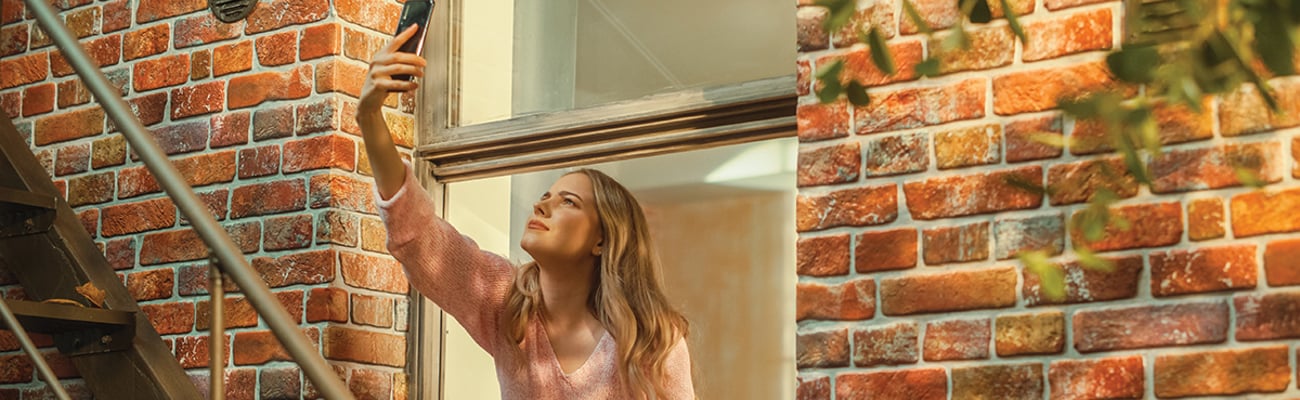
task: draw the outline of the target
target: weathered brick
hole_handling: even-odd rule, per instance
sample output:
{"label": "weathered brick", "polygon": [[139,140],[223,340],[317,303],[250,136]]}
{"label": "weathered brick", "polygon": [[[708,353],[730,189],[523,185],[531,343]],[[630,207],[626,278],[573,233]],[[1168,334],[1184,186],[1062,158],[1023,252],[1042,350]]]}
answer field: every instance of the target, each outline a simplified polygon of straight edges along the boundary
{"label": "weathered brick", "polygon": [[[168,110],[168,93],[164,91],[159,91],[152,93],[146,94],[127,100],[129,106],[140,122],[146,126],[153,126],[162,122]],[[113,121],[109,120],[108,124],[110,131],[118,131]]]}
{"label": "weathered brick", "polygon": [[126,143],[124,137],[119,135],[114,135],[92,142],[91,147],[91,167],[98,169],[106,167],[120,165],[125,163],[126,149]]}
{"label": "weathered brick", "polygon": [[877,177],[926,171],[929,165],[929,135],[923,131],[915,133],[873,137],[869,139],[864,150],[866,163],[865,172],[867,177]]}
{"label": "weathered brick", "polygon": [[405,336],[359,330],[342,327],[332,326],[326,328],[323,337],[323,347],[325,356],[330,359],[359,362],[368,364],[383,365],[400,368],[406,365],[405,351],[406,347],[406,340]]}
{"label": "weathered brick", "polygon": [[[122,49],[122,35],[115,34],[81,41],[81,44],[89,57],[99,68],[119,63]],[[51,73],[57,77],[72,75],[75,71],[72,67],[60,53],[51,51],[49,60]]]}
{"label": "weathered brick", "polygon": [[0,383],[27,383],[33,381],[34,371],[34,367],[28,355],[21,353],[9,355],[0,356]]}
{"label": "weathered brick", "polygon": [[[176,338],[176,356],[182,367],[187,368],[204,368],[208,367],[211,358],[210,353],[210,335],[203,335],[201,336],[186,336]],[[222,355],[223,362],[229,363],[229,343],[231,343],[231,336],[227,334],[224,341],[226,344],[224,347],[225,351]]]}
{"label": "weathered brick", "polygon": [[108,237],[161,229],[174,226],[176,222],[176,208],[169,199],[163,198],[109,206],[103,208],[103,218],[104,222],[103,235]]}
{"label": "weathered brick", "polygon": [[278,100],[299,99],[304,98],[311,94],[311,80],[312,70],[310,65],[302,65],[290,71],[280,72],[265,72],[241,76],[231,79],[229,88],[228,107],[232,109],[255,106],[265,101]]}
{"label": "weathered brick", "polygon": [[54,110],[56,95],[56,86],[52,83],[43,84],[25,87],[23,91],[22,116],[26,117],[39,114],[47,113]]}
{"label": "weathered brick", "polygon": [[287,367],[273,367],[263,368],[259,370],[259,398],[265,399],[296,398],[302,396],[301,390],[302,384],[301,372],[299,368],[295,366],[289,366]]}
{"label": "weathered brick", "polygon": [[906,276],[897,278],[883,279],[880,284],[880,298],[882,314],[891,316],[923,313],[1009,307],[1014,305],[1016,300],[1015,288],[1017,283],[1016,269],[1008,267],[984,270],[951,272]]}
{"label": "weathered brick", "polygon": [[1049,369],[1050,399],[1138,399],[1143,397],[1145,390],[1144,364],[1142,356],[1129,356],[1079,360],[1058,360],[1051,362]]}
{"label": "weathered brick", "polygon": [[91,93],[79,79],[71,79],[57,84],[57,105],[60,110],[87,103],[91,100]]}
{"label": "weathered brick", "polygon": [[797,184],[801,187],[854,182],[858,180],[861,169],[861,150],[859,142],[848,142],[831,145],[814,147],[810,146],[800,146],[798,155]]}
{"label": "weathered brick", "polygon": [[367,325],[385,328],[391,328],[393,324],[393,300],[390,298],[357,294],[352,294],[351,298],[353,323],[361,325]]}
{"label": "weathered brick", "polygon": [[[296,134],[302,136],[318,132],[339,130],[341,126],[340,111],[341,106],[337,97],[332,97],[312,103],[296,105],[292,127]],[[257,134],[258,130],[254,127],[254,139],[258,140]],[[385,118],[389,118],[390,114],[385,114]]]}
{"label": "weathered brick", "polygon": [[190,80],[195,81],[207,78],[212,75],[212,69],[213,67],[211,50],[204,49],[191,52]]}
{"label": "weathered brick", "polygon": [[948,49],[941,44],[953,33],[949,31],[936,33],[928,46],[932,56],[939,58],[939,72],[943,74],[965,71],[990,69],[1010,65],[1014,57],[1015,49],[1015,38],[1010,28],[1005,25],[989,25],[980,27],[967,27],[965,33],[969,41],[969,49],[960,48]]}
{"label": "weathered brick", "polygon": [[124,33],[122,55],[123,59],[128,61],[160,54],[168,50],[171,39],[171,33],[170,24],[164,23],[159,23],[146,28],[135,29]]}
{"label": "weathered brick", "polygon": [[[234,334],[234,340],[230,344],[234,365],[259,365],[274,361],[293,361],[293,359],[272,332],[267,330],[243,331]],[[308,340],[314,344],[320,339],[316,329],[306,329],[304,333],[308,336]]]}
{"label": "weathered brick", "polygon": [[226,92],[224,81],[215,81],[207,83],[185,86],[171,90],[171,117],[173,121],[192,116],[218,112],[222,110],[222,106],[225,102]]}
{"label": "weathered brick", "polygon": [[297,60],[297,32],[289,31],[258,37],[255,41],[258,63],[263,66],[274,66],[290,64]]}
{"label": "weathered brick", "polygon": [[190,62],[188,53],[143,60],[136,63],[133,69],[133,87],[135,91],[145,91],[160,88],[179,85],[187,82],[189,75],[188,67]]}
{"label": "weathered brick", "polygon": [[796,250],[796,270],[799,275],[820,276],[828,276],[845,275],[849,272],[850,256],[850,234],[839,234],[831,236],[800,238],[797,243]]}
{"label": "weathered brick", "polygon": [[915,219],[926,220],[1038,207],[1042,201],[1042,195],[1022,190],[1017,190],[1007,182],[1014,179],[1034,184],[1042,184],[1042,169],[1038,166],[1027,166],[1018,168],[960,176],[937,177],[919,181],[908,182],[903,187],[909,209]]}
{"label": "weathered brick", "polygon": [[239,151],[238,174],[240,179],[246,179],[276,174],[279,172],[280,160],[280,149],[279,145],[269,145],[242,149]]}
{"label": "weathered brick", "polygon": [[1064,350],[1065,338],[1065,325],[1064,314],[1059,311],[1049,311],[1031,314],[999,315],[996,320],[995,347],[999,357],[1005,357],[1023,355],[1052,354],[1059,354]]}
{"label": "weathered brick", "polygon": [[1024,276],[1023,295],[1029,305],[1060,304],[1068,304],[1114,300],[1131,298],[1137,295],[1139,281],[1143,271],[1143,261],[1141,256],[1129,256],[1121,258],[1105,258],[1116,267],[1110,272],[1085,267],[1077,262],[1072,262],[1059,266],[1063,269],[1065,297],[1059,300],[1048,298],[1043,292],[1042,283],[1038,276],[1026,270]]}
{"label": "weathered brick", "polygon": [[848,366],[849,356],[848,329],[843,329],[823,331],[798,332],[796,342],[796,363],[799,368],[823,368],[844,367]]}
{"label": "weathered brick", "polygon": [[923,345],[924,359],[928,361],[967,360],[986,359],[990,355],[988,346],[991,338],[990,323],[989,319],[976,319],[974,320],[951,320],[931,322],[927,326]]}
{"label": "weathered brick", "polygon": [[1200,106],[1202,111],[1196,111],[1181,104],[1159,103],[1154,106],[1154,115],[1162,144],[1172,144],[1209,139],[1213,137],[1213,114],[1209,112],[1214,104],[1207,98]]}
{"label": "weathered brick", "polygon": [[1074,347],[1081,353],[1127,349],[1212,343],[1220,343],[1226,340],[1229,326],[1229,310],[1226,302],[1192,302],[1168,305],[1078,311],[1073,318]]}
{"label": "weathered brick", "polygon": [[947,387],[947,375],[944,368],[938,367],[920,369],[872,372],[850,372],[837,375],[835,391],[837,399],[860,399],[871,398],[927,400],[942,400],[948,398]]}
{"label": "weathered brick", "polygon": [[136,22],[142,24],[148,22],[190,13],[206,9],[208,6],[206,2],[199,0],[183,0],[179,1],[157,0],[140,0],[136,12]]}
{"label": "weathered brick", "polygon": [[797,379],[796,390],[796,400],[830,400],[831,386],[829,377],[822,375],[814,375],[800,374]]}
{"label": "weathered brick", "polygon": [[796,320],[800,321],[808,319],[823,320],[861,320],[873,318],[875,311],[875,282],[870,279],[859,279],[836,285],[828,285],[817,283],[798,283],[796,293]]}
{"label": "weathered brick", "polygon": [[264,241],[263,248],[268,251],[298,249],[307,247],[311,244],[313,233],[312,215],[298,215],[271,217],[264,220]]}
{"label": "weathered brick", "polygon": [[349,307],[348,294],[343,288],[313,288],[307,297],[306,306],[306,321],[310,323],[326,321],[341,322],[347,322],[349,318]]}
{"label": "weathered brick", "polygon": [[90,204],[103,203],[112,200],[114,189],[114,174],[111,170],[106,172],[79,176],[69,179],[67,185],[67,199],[70,206],[75,207]]}
{"label": "weathered brick", "polygon": [[0,28],[0,57],[7,57],[23,53],[28,49],[29,29],[29,25],[18,24]]}
{"label": "weathered brick", "polygon": [[958,399],[1014,399],[1037,400],[1042,399],[1044,391],[1043,382],[1043,365],[1038,363],[1029,364],[989,365],[953,368],[952,373],[952,397]]}
{"label": "weathered brick", "polygon": [[112,269],[117,270],[128,269],[134,267],[136,262],[136,239],[129,237],[121,239],[107,241],[104,252],[108,264]]}
{"label": "weathered brick", "polygon": [[1231,201],[1231,218],[1234,236],[1240,238],[1271,233],[1279,233],[1300,231],[1300,214],[1294,211],[1300,208],[1300,188],[1275,191],[1255,191],[1234,196]]}
{"label": "weathered brick", "polygon": [[1044,60],[1081,52],[1110,49],[1113,44],[1113,20],[1110,8],[1098,8],[1090,10],[1062,15],[1055,15],[1050,19],[1044,19],[1026,23],[1024,29],[1027,39],[1024,44],[1022,58],[1025,62]]}
{"label": "weathered brick", "polygon": [[1224,204],[1221,198],[1214,197],[1189,200],[1187,204],[1188,232],[1189,239],[1197,241],[1219,238],[1225,236]]}
{"label": "weathered brick", "polygon": [[829,45],[829,34],[824,28],[824,23],[831,13],[824,7],[798,7],[796,13],[796,28],[797,38],[796,42],[800,52],[806,52],[826,49]]}
{"label": "weathered brick", "polygon": [[1065,205],[1090,201],[1095,194],[1104,189],[1122,198],[1134,197],[1138,190],[1137,180],[1128,172],[1122,159],[1117,157],[1093,159],[1064,164],[1057,164],[1050,167],[1048,173],[1048,186],[1053,190],[1049,196],[1051,205]]}
{"label": "weathered brick", "polygon": [[36,145],[43,145],[86,137],[100,134],[104,132],[105,112],[99,107],[90,107],[36,118],[33,138]]}
{"label": "weathered brick", "polygon": [[1266,247],[1264,257],[1266,280],[1270,287],[1300,285],[1300,239],[1285,239],[1269,242]]}
{"label": "weathered brick", "polygon": [[1258,89],[1252,84],[1241,85],[1236,91],[1220,96],[1218,115],[1221,134],[1225,136],[1238,136],[1262,132],[1271,128],[1269,121],[1270,113],[1265,103],[1258,93]]}
{"label": "weathered brick", "polygon": [[6,89],[28,84],[44,80],[49,76],[49,57],[45,52],[16,57],[7,57],[0,61],[0,89]]}
{"label": "weathered brick", "polygon": [[126,278],[126,287],[133,297],[138,301],[159,299],[171,297],[173,292],[174,282],[174,270],[165,268],[145,271],[128,274]]}
{"label": "weathered brick", "polygon": [[[217,183],[230,182],[233,178],[235,172],[234,161],[234,150],[221,152],[203,153],[185,158],[173,159],[172,164],[189,185],[197,187]],[[161,188],[150,172],[145,167],[133,167],[121,170],[118,182],[118,198],[128,198],[144,194],[160,192]]]}
{"label": "weathered brick", "polygon": [[310,178],[309,197],[309,204],[311,208],[335,207],[344,210],[376,215],[377,209],[373,198],[374,196],[373,181],[359,179],[348,175],[336,174],[329,174],[325,175],[315,175]]}
{"label": "weathered brick", "polygon": [[[240,328],[257,326],[257,314],[251,303],[243,296],[237,297],[228,297],[223,300],[223,320],[226,328]],[[196,306],[196,331],[208,331],[212,325],[212,312],[211,302],[205,299],[198,302]]]}
{"label": "weathered brick", "polygon": [[[208,256],[207,247],[192,229],[170,231],[154,233],[144,236],[140,250],[139,261],[141,265],[152,265],[156,264],[204,259]],[[245,253],[255,252],[259,249],[261,230],[258,221],[226,225],[225,229],[239,248]]]}
{"label": "weathered brick", "polygon": [[898,214],[896,185],[865,187],[841,190],[822,195],[798,195],[796,203],[796,227],[801,232],[820,230],[841,226],[864,226],[885,224],[894,221]]}
{"label": "weathered brick", "polygon": [[871,57],[869,48],[865,47],[854,48],[847,52],[839,54],[833,54],[817,59],[816,64],[818,70],[825,68],[832,62],[843,60],[844,68],[840,76],[842,82],[856,81],[868,87],[873,87],[889,83],[916,80],[919,76],[915,72],[915,68],[922,60],[923,53],[921,40],[912,40],[892,43],[888,46],[894,62],[896,71],[891,75],[887,75],[877,68]]}
{"label": "weathered brick", "polygon": [[1157,297],[1238,289],[1255,288],[1257,279],[1256,246],[1252,244],[1222,246],[1154,253],[1150,254],[1151,276],[1151,293]]}
{"label": "weathered brick", "polygon": [[1276,292],[1274,293],[1241,295],[1234,298],[1234,304],[1236,312],[1236,337],[1238,341],[1300,338],[1300,292]]}
{"label": "weathered brick", "polygon": [[943,264],[986,260],[988,256],[989,242],[989,223],[985,221],[966,225],[926,229],[922,233],[922,240],[923,258],[926,264],[931,266]]}
{"label": "weathered brick", "polygon": [[132,4],[127,0],[108,1],[103,7],[103,18],[101,28],[104,33],[109,33],[128,28],[131,24]]}
{"label": "weathered brick", "polygon": [[252,116],[249,111],[241,111],[239,112],[226,112],[215,115],[210,119],[210,124],[212,135],[210,146],[216,148],[248,143]]}
{"label": "weathered brick", "polygon": [[1154,193],[1164,193],[1223,188],[1242,185],[1239,170],[1245,171],[1263,183],[1271,183],[1280,181],[1284,172],[1282,167],[1285,162],[1282,155],[1282,144],[1278,142],[1262,142],[1245,144],[1230,144],[1220,147],[1170,150],[1153,159],[1150,165],[1151,171],[1155,179],[1151,187]]}
{"label": "weathered brick", "polygon": [[[387,232],[383,222],[379,218],[369,217],[363,217],[361,220],[361,246],[363,250],[379,253],[388,254],[387,243]],[[844,273],[848,273],[846,269]]]}
{"label": "weathered brick", "polygon": [[855,108],[854,119],[858,134],[866,134],[935,125],[956,121],[980,118],[984,116],[987,80],[983,78],[975,78],[944,85],[934,85],[883,92],[873,92],[869,106]]}
{"label": "weathered brick", "polygon": [[1045,251],[1050,255],[1058,255],[1063,252],[1065,239],[1064,218],[1059,212],[1051,215],[1042,215],[1027,217],[1017,217],[997,220],[994,225],[994,257],[999,260],[1009,259],[1024,251],[1039,250]]}
{"label": "weathered brick", "polygon": [[82,143],[80,144],[70,144],[59,147],[56,154],[55,167],[55,176],[61,176],[84,172],[89,169],[90,151],[90,143]]}
{"label": "weathered brick", "polygon": [[918,327],[916,323],[908,322],[897,322],[886,325],[872,326],[853,331],[853,364],[858,367],[867,367],[881,365],[899,365],[916,363],[920,357],[918,342]]}
{"label": "weathered brick", "polygon": [[393,374],[385,371],[380,371],[364,368],[357,368],[352,370],[351,376],[348,380],[348,386],[350,390],[356,393],[392,393],[393,389]]}
{"label": "weathered brick", "polygon": [[315,84],[317,93],[327,93],[334,92],[343,93],[355,98],[359,97],[367,70],[367,65],[356,62],[334,58],[316,64]]}
{"label": "weathered brick", "polygon": [[911,268],[916,266],[918,258],[918,246],[917,231],[913,229],[897,229],[886,231],[865,232],[857,236],[857,245],[855,249],[855,270],[860,273]]}
{"label": "weathered brick", "polygon": [[993,104],[994,112],[999,115],[1008,115],[1048,110],[1055,107],[1060,99],[1076,99],[1086,94],[1100,91],[1123,89],[1127,92],[1133,92],[1132,87],[1122,86],[1111,76],[1104,62],[1091,62],[1072,66],[1020,71],[1006,74],[993,79]]}
{"label": "weathered brick", "polygon": [[[181,18],[174,22],[173,38],[174,48],[179,49],[231,39],[239,37],[244,25],[244,20],[229,24],[220,22],[211,13],[200,13],[194,16]],[[258,5],[255,10],[264,8]]]}
{"label": "weathered brick", "polygon": [[1062,132],[1061,117],[1053,115],[1028,118],[1008,122],[1004,130],[1005,132],[1006,161],[1010,163],[1046,159],[1059,157],[1063,152],[1061,148],[1053,146],[1034,140],[1034,135],[1049,135],[1060,136]]}
{"label": "weathered brick", "polygon": [[[957,3],[949,1],[929,0],[912,1],[919,14],[927,25],[933,30],[941,30],[949,28],[955,25],[962,17]],[[914,34],[920,32],[917,25],[912,23],[910,18],[903,16],[900,23],[900,32],[905,35]]]}
{"label": "weathered brick", "polygon": [[288,180],[262,183],[243,186],[234,189],[231,201],[231,218],[239,218],[301,210],[305,210],[306,189],[301,179]]}
{"label": "weathered brick", "polygon": [[289,173],[322,168],[336,168],[350,171],[355,169],[356,161],[356,145],[351,139],[338,135],[325,135],[291,141],[284,144],[284,154],[283,169],[285,173]]}
{"label": "weathered brick", "polygon": [[[1176,202],[1169,203],[1143,204],[1115,207],[1111,207],[1111,218],[1122,218],[1130,223],[1129,229],[1125,230],[1113,224],[1107,224],[1101,240],[1094,242],[1087,241],[1080,230],[1076,228],[1071,229],[1072,240],[1077,243],[1085,243],[1096,251],[1107,251],[1148,247],[1160,247],[1178,243],[1181,239],[1183,230],[1182,207]],[[1082,215],[1082,211],[1074,213],[1072,226],[1079,226],[1078,222]]]}
{"label": "weathered brick", "polygon": [[212,75],[215,77],[251,70],[253,57],[253,46],[251,41],[245,40],[238,42],[216,47],[212,49]]}
{"label": "weathered brick", "polygon": [[[12,119],[20,118],[21,114],[21,104],[22,98],[21,91],[15,90],[0,94],[0,108],[2,108],[5,115]],[[24,138],[29,144],[31,137],[30,132],[26,132]]]}
{"label": "weathered brick", "polygon": [[[330,3],[326,0],[273,0],[265,2],[261,2],[247,18],[248,24],[244,33],[250,35],[257,33],[276,30],[286,26],[302,24],[318,21],[326,18],[330,13]],[[338,11],[341,15],[345,4],[337,4]],[[393,28],[385,32],[393,32],[396,27],[394,19]],[[368,4],[362,8],[368,8],[379,4]],[[388,17],[396,18],[398,14],[392,14]]]}
{"label": "weathered brick", "polygon": [[1000,163],[1001,157],[1002,128],[998,125],[983,125],[972,127],[943,131],[935,134],[935,150],[936,164],[939,169],[946,169]]}
{"label": "weathered brick", "polygon": [[400,264],[391,258],[370,256],[363,254],[340,252],[340,264],[344,282],[349,286],[397,294],[403,294],[407,293],[409,286],[405,275]]}
{"label": "weathered brick", "polygon": [[[79,220],[91,238],[97,237],[99,219],[100,217],[100,211],[97,209],[86,209],[88,210],[81,211],[77,213],[78,220]],[[102,250],[102,244],[97,243]]]}
{"label": "weathered brick", "polygon": [[1287,345],[1201,352],[1185,354],[1174,354],[1157,356],[1154,365],[1154,384],[1155,394],[1162,398],[1207,395],[1232,395],[1250,393],[1282,392],[1288,388],[1291,378],[1291,371]]}
{"label": "weathered brick", "polygon": [[291,105],[281,107],[260,107],[253,113],[252,120],[252,124],[253,140],[258,141],[275,138],[286,137],[293,135],[294,129],[294,109]]}
{"label": "weathered brick", "polygon": [[189,333],[193,328],[195,314],[193,302],[178,302],[176,303],[154,304],[140,305],[141,309],[148,317],[157,332],[164,335]]}
{"label": "weathered brick", "polygon": [[299,51],[298,58],[304,61],[332,55],[338,55],[340,52],[340,26],[336,23],[325,24],[310,26],[303,29],[300,34],[298,47]]}

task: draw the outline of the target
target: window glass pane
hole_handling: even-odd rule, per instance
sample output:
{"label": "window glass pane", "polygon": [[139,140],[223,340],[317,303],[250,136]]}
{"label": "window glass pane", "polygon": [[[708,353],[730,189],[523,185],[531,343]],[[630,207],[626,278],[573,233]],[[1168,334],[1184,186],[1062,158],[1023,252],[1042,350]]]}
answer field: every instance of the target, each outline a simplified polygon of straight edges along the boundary
{"label": "window glass pane", "polygon": [[[591,166],[614,177],[634,192],[646,213],[656,250],[661,258],[667,296],[691,322],[690,348],[697,376],[696,389],[700,398],[786,399],[794,392],[794,286],[794,195],[795,139],[791,138],[602,164]],[[487,249],[499,249],[517,264],[530,260],[518,245],[535,200],[568,170],[552,170],[448,185],[448,220]],[[448,319],[450,333],[447,337],[445,393],[471,398],[498,398],[495,377],[490,358],[471,341],[458,335],[454,320]]]}
{"label": "window glass pane", "polygon": [[476,0],[463,2],[460,60],[461,89],[458,94],[462,126],[532,113],[580,108],[689,88],[729,84],[793,74],[794,47],[789,38],[795,37],[794,19],[789,17],[789,3],[781,0],[657,0]]}

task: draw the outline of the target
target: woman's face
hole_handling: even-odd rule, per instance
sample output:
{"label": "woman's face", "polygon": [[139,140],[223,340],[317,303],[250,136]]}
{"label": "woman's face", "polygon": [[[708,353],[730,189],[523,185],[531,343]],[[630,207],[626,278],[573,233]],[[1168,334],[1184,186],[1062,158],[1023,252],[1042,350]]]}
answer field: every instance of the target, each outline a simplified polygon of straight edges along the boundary
{"label": "woman's face", "polygon": [[520,246],[537,260],[545,262],[577,262],[599,255],[602,234],[598,215],[595,208],[595,199],[590,179],[584,173],[567,174],[556,181],[534,206],[534,212],[526,224]]}

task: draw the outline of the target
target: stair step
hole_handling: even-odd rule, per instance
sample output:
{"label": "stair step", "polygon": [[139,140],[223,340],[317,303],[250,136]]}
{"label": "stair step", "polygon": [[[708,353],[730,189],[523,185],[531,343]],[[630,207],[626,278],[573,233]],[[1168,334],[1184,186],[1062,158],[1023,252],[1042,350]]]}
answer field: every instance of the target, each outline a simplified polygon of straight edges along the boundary
{"label": "stair step", "polygon": [[130,312],[48,303],[18,300],[4,300],[26,331],[53,335],[57,347],[66,354],[71,355],[89,354],[123,350],[130,345],[135,328],[135,315]]}

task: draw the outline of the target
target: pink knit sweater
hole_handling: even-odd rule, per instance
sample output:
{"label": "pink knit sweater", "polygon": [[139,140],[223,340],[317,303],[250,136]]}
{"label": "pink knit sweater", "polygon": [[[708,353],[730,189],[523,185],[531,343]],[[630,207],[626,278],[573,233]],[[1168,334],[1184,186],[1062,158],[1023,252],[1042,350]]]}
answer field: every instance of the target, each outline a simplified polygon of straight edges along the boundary
{"label": "pink knit sweater", "polygon": [[[415,178],[410,164],[406,164],[406,178],[400,189],[389,200],[376,193],[378,207],[388,232],[388,250],[402,264],[410,281],[416,288],[462,324],[476,343],[494,357],[503,399],[629,399],[629,391],[617,374],[616,339],[605,333],[584,365],[567,375],[562,371],[540,318],[531,318],[521,352],[509,350],[511,343],[500,334],[498,323],[512,279],[513,266],[503,257],[480,249],[472,240],[460,234],[449,224],[435,215],[434,204]],[[690,371],[690,359],[685,340],[680,340],[667,359],[668,399],[690,399],[694,397]]]}

